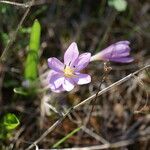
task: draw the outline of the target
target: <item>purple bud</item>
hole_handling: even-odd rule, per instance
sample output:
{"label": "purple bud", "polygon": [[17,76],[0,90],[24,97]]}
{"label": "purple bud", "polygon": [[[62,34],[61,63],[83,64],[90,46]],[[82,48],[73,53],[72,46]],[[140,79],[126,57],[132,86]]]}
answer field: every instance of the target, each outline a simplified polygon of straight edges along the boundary
{"label": "purple bud", "polygon": [[104,49],[98,53],[92,56],[90,61],[102,60],[103,61],[111,61],[123,63],[129,63],[133,61],[134,60],[133,57],[129,56],[130,54],[131,48],[129,46],[130,42],[128,41],[120,41],[116,43],[115,43]]}

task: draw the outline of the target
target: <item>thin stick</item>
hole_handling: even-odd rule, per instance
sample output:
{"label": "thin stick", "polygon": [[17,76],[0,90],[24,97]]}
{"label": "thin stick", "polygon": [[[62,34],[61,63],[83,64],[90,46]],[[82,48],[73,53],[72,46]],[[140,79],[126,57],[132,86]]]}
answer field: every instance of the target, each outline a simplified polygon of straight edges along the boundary
{"label": "thin stick", "polygon": [[[130,79],[132,76],[133,78],[135,74],[137,74],[142,71],[145,70],[145,69],[150,67],[150,64],[146,66],[130,74],[116,82],[112,84],[106,88],[100,91],[99,90],[98,96],[99,96],[105,93],[111,89],[111,88],[119,85]],[[80,103],[74,106],[73,109],[76,109],[81,106],[85,104],[96,97],[96,94],[95,94],[91,96]]]}
{"label": "thin stick", "polygon": [[37,3],[31,3],[33,2],[29,0],[28,2],[23,3],[15,2],[4,0],[0,0],[0,3],[7,4],[19,7],[23,8],[27,8],[32,6],[41,5],[48,3],[50,3],[53,1],[49,0],[40,0],[35,2]]}
{"label": "thin stick", "polygon": [[36,143],[38,143],[43,139],[52,131],[66,118],[68,114],[69,114],[73,111],[72,107],[71,109],[69,109],[67,113],[53,124],[53,125],[44,132],[38,139],[34,142],[26,149],[24,150],[28,150],[32,148],[36,145],[38,144]]}
{"label": "thin stick", "polygon": [[[96,97],[96,94],[95,94],[90,97],[86,99],[80,103],[76,105],[70,109],[68,111],[63,117],[58,120],[50,127],[40,136],[42,137],[40,137],[27,148],[24,150],[30,150],[32,148],[43,139],[58,126],[59,126],[59,125],[67,116],[68,115],[70,114],[76,109],[90,101]],[[106,88],[102,90],[98,93],[98,97],[99,96],[105,93],[111,89],[113,87],[115,87],[123,83],[133,77],[134,77],[135,74],[137,74],[145,69],[150,67],[150,64],[130,74],[118,81],[112,84]],[[108,149],[108,146],[111,146],[107,144],[104,146],[107,146]]]}
{"label": "thin stick", "polygon": [[21,7],[25,8],[30,6],[31,4],[30,3],[32,2],[23,3],[13,2],[5,0],[1,0],[0,3],[8,4]]}
{"label": "thin stick", "polygon": [[[111,149],[124,147],[132,144],[136,141],[146,141],[150,139],[150,136],[146,136],[145,138],[144,136],[142,137],[137,139],[133,139],[125,140],[113,143],[107,144],[105,144],[93,146],[84,147],[80,148],[81,147],[73,148],[66,148],[60,150],[98,150]],[[38,149],[41,150],[45,150],[43,149]],[[55,149],[50,149],[53,150]]]}
{"label": "thin stick", "polygon": [[[15,40],[17,36],[17,34],[19,30],[27,16],[30,10],[32,5],[29,7],[28,7],[20,21],[17,27],[17,28],[9,42],[3,52],[0,58],[0,63],[1,61],[4,62],[7,60],[8,56],[8,55],[10,52],[10,48]],[[31,4],[35,3],[34,2],[34,0],[32,0]]]}
{"label": "thin stick", "polygon": [[109,144],[109,142],[105,139],[99,135],[95,133],[86,127],[83,126],[82,129],[84,132],[88,134],[92,137],[104,144]]}

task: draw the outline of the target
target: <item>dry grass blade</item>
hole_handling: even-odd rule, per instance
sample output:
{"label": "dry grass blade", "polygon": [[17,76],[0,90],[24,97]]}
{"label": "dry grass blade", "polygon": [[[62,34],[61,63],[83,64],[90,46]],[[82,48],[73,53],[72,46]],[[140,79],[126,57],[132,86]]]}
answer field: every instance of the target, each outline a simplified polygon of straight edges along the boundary
{"label": "dry grass blade", "polygon": [[[146,98],[144,106],[138,110],[138,108],[136,108],[140,105],[134,105],[136,106],[135,109],[134,113],[141,113],[145,107],[146,107],[148,103],[149,95],[145,86],[142,80],[138,77],[134,76],[135,79],[141,88],[144,89],[144,90],[146,94]],[[140,103],[140,102],[139,101],[139,103]]]}
{"label": "dry grass blade", "polygon": [[29,1],[25,3],[14,2],[5,0],[0,0],[0,3],[2,3],[15,6],[24,8],[28,8],[32,6],[46,4],[47,3],[51,3],[51,1],[49,0],[42,0],[36,1],[36,3],[31,2],[33,1]]}
{"label": "dry grass blade", "polygon": [[9,1],[3,0],[1,0],[0,3],[8,4],[21,7],[25,8],[31,6],[32,3],[30,2],[31,3],[26,2],[28,3],[21,3]]}
{"label": "dry grass blade", "polygon": [[[125,140],[113,143],[107,144],[98,145],[94,146],[91,146],[79,148],[70,148],[60,149],[63,150],[98,150],[111,149],[124,147],[132,144],[136,141],[132,139],[128,139],[130,140]],[[150,136],[145,137],[147,138],[143,137],[140,138],[136,140],[138,141],[144,141],[148,139],[150,139]],[[39,150],[43,150],[45,149],[41,149]],[[53,150],[55,149],[50,149]]]}
{"label": "dry grass blade", "polygon": [[[95,94],[90,97],[86,99],[80,103],[76,105],[70,109],[68,111],[65,115],[58,120],[50,127],[32,144],[27,148],[25,149],[28,150],[29,150],[34,147],[34,145],[39,143],[42,140],[60,124],[70,113],[76,109],[77,109],[81,106],[85,104],[90,101],[96,97],[96,94]],[[100,91],[99,90],[98,96],[99,96],[105,93],[111,89],[111,88],[119,85],[125,82],[131,78],[135,76],[133,75],[135,75],[144,70],[145,70],[145,69],[150,67],[150,65],[148,65],[130,74],[118,81],[112,84],[106,88]],[[109,145],[106,145],[106,148],[109,148]],[[130,143],[133,143],[133,141],[130,141]]]}
{"label": "dry grass blade", "polygon": [[109,144],[109,142],[105,139],[99,135],[95,133],[89,129],[83,126],[82,129],[84,132],[88,134],[92,137],[104,144]]}
{"label": "dry grass blade", "polygon": [[[118,81],[112,84],[106,88],[98,92],[98,96],[99,96],[108,91],[113,87],[117,86],[125,82],[131,78],[134,77],[135,74],[137,74],[142,71],[145,70],[145,69],[150,67],[150,65],[148,65],[138,70],[133,73],[130,74]],[[90,97],[86,99],[80,103],[73,107],[73,109],[76,109],[81,106],[88,102],[96,97],[96,94],[95,94]]]}
{"label": "dry grass blade", "polygon": [[[8,44],[4,50],[0,58],[0,62],[4,62],[7,61],[10,51],[10,47],[11,47],[13,43],[16,39],[17,34],[19,30],[27,16],[31,8],[31,6],[27,8],[25,12],[18,25],[15,31],[12,36],[12,38],[10,38],[10,40]],[[34,1],[34,0],[32,0],[31,2],[33,5]]]}

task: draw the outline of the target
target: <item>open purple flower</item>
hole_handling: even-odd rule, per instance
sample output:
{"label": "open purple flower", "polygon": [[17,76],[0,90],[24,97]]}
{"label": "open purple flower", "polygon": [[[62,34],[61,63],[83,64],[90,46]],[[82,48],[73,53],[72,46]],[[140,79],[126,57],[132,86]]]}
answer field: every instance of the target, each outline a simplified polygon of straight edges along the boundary
{"label": "open purple flower", "polygon": [[54,57],[49,58],[48,61],[48,66],[52,69],[48,77],[49,79],[49,83],[51,90],[58,93],[64,91],[70,91],[74,88],[75,84],[81,85],[86,84],[91,82],[91,78],[90,75],[80,73],[80,71],[86,67],[90,61],[91,55],[90,53],[84,53],[80,55],[79,54],[78,48],[76,43],[74,41],[69,47],[65,53],[64,56],[64,63],[63,63],[56,58]]}
{"label": "open purple flower", "polygon": [[129,56],[130,54],[131,48],[129,46],[130,42],[128,41],[121,41],[116,43],[115,43],[104,49],[98,53],[93,56],[92,56],[90,61],[100,60],[107,61],[111,61],[123,63],[128,63],[133,61],[134,60],[133,57]]}

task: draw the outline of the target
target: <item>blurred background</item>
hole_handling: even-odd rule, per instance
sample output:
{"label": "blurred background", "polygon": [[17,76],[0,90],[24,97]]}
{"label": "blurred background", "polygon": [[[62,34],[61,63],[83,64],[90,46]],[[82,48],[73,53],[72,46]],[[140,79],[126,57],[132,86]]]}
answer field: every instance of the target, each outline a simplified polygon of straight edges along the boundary
{"label": "blurred background", "polygon": [[[52,92],[45,87],[46,76],[49,69],[47,65],[47,58],[52,57],[56,57],[63,61],[63,55],[69,45],[74,41],[77,43],[80,53],[89,52],[93,55],[115,42],[123,40],[127,40],[131,42],[131,54],[135,60],[129,64],[109,63],[112,69],[101,86],[101,90],[118,80],[150,63],[150,52],[149,48],[150,34],[150,4],[149,0],[50,0],[37,0],[33,1],[21,0],[15,1],[0,1],[0,54],[1,58],[0,71],[0,149],[24,149],[37,139],[56,121],[61,117],[59,113],[66,112],[66,110],[99,91],[98,87],[102,78],[103,72],[103,62],[92,62],[84,71],[92,76],[92,81],[89,85],[78,86],[71,92],[65,92],[58,94]],[[54,130],[38,143],[39,148],[50,148],[54,147],[59,148],[84,147],[88,148],[95,145],[102,145],[110,143],[117,143],[112,148],[124,150],[148,150],[150,146],[150,113],[149,97],[150,91],[150,70],[146,69],[124,83],[111,89],[107,92],[98,97],[94,104],[86,104],[74,112],[68,117]],[[29,86],[24,73],[27,67],[26,62],[30,45],[30,37],[33,23],[37,18],[41,27],[41,36],[37,63],[38,71],[36,79],[33,86]],[[55,143],[76,129],[79,130],[59,144]],[[5,123],[6,119],[11,125],[15,124],[14,128],[11,126],[11,131]],[[123,146],[119,143],[120,141],[129,142]],[[8,117],[8,113],[15,116]],[[93,111],[90,111],[94,105]],[[87,114],[91,112],[90,117]],[[78,128],[82,126],[84,127],[80,129]]]}

